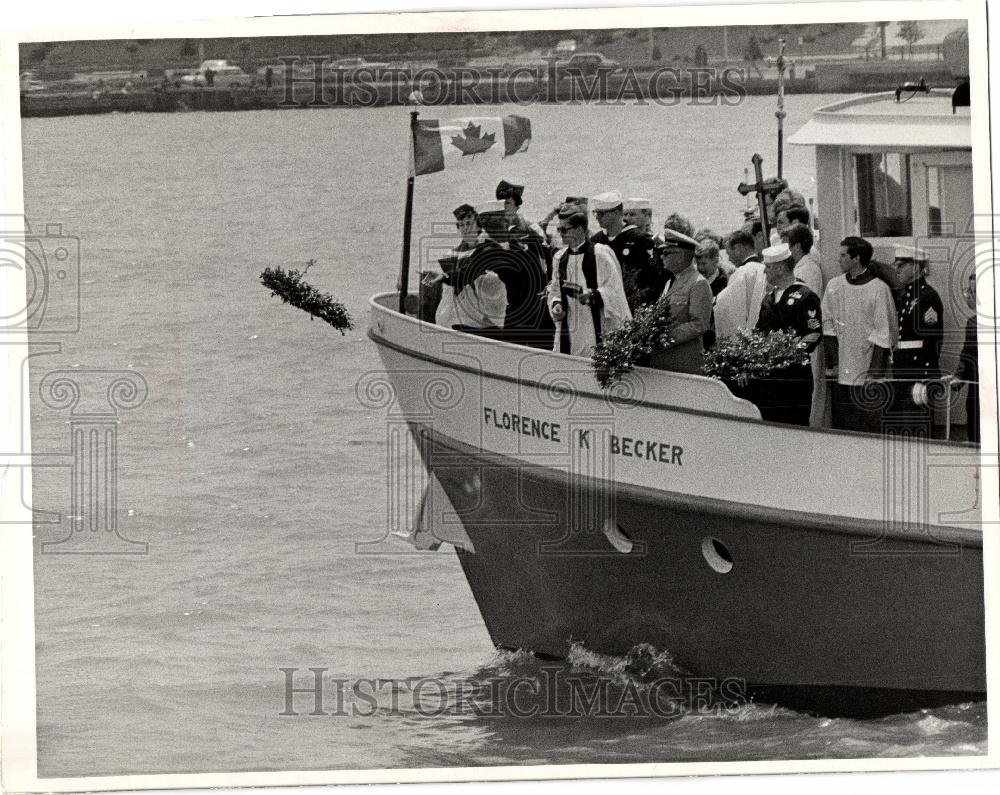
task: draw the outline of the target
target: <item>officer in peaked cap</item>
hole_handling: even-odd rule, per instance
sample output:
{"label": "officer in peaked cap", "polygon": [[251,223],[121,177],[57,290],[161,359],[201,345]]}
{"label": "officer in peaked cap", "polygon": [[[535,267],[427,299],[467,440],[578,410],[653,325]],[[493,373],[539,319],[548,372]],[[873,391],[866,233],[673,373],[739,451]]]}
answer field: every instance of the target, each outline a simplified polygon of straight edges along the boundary
{"label": "officer in peaked cap", "polygon": [[591,241],[609,246],[613,251],[621,269],[623,283],[630,311],[634,312],[640,305],[655,302],[662,293],[666,280],[664,273],[652,259],[653,242],[651,236],[644,233],[632,224],[626,224],[623,217],[624,203],[621,194],[612,190],[595,196],[589,202],[601,230],[592,236]]}
{"label": "officer in peaked cap", "polygon": [[672,324],[670,344],[664,349],[653,354],[650,364],[655,368],[694,374],[701,373],[703,354],[703,336],[711,326],[713,299],[711,288],[694,266],[694,253],[698,244],[696,240],[681,232],[666,227],[655,241],[655,251],[663,266],[673,277],[666,286],[663,294],[669,305],[670,317]]}
{"label": "officer in peaked cap", "polygon": [[895,248],[892,269],[893,286],[896,290],[896,307],[898,319],[899,340],[892,354],[892,373],[894,381],[894,399],[889,430],[905,431],[915,435],[933,435],[933,409],[922,384],[940,377],[939,357],[943,339],[943,303],[937,291],[926,282],[928,256],[924,251],[916,247],[901,245]]}
{"label": "officer in peaked cap", "polygon": [[786,331],[798,337],[803,356],[799,362],[771,372],[767,377],[751,387],[750,399],[759,407],[763,419],[771,421],[805,426],[809,425],[813,388],[813,374],[809,356],[821,341],[822,327],[821,298],[805,285],[795,280],[794,271],[795,263],[788,245],[783,243],[764,249],[762,253],[767,288],[756,327],[761,332]]}
{"label": "officer in peaked cap", "polygon": [[691,237],[679,231],[666,227],[654,239],[654,244],[658,250],[664,250],[673,247],[694,251],[698,246],[698,241]]}

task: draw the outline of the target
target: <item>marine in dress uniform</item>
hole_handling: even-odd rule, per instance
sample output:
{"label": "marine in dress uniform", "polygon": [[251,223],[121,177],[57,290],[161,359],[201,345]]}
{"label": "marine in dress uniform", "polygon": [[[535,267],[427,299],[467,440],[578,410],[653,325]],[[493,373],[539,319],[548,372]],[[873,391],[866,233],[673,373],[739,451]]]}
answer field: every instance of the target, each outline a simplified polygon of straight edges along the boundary
{"label": "marine in dress uniform", "polygon": [[926,392],[925,382],[940,378],[939,358],[943,337],[943,304],[938,293],[925,280],[927,256],[921,249],[907,246],[896,246],[893,267],[895,285],[899,291],[896,303],[899,338],[892,355],[893,403],[891,411],[886,418],[886,430],[932,437],[934,428],[934,411]]}
{"label": "marine in dress uniform", "polygon": [[591,241],[609,246],[615,254],[621,268],[623,282],[630,309],[633,313],[640,304],[655,303],[663,291],[666,281],[663,271],[653,263],[653,238],[633,225],[625,223],[623,217],[623,199],[619,193],[612,191],[593,197],[590,202],[601,229],[591,237]]}
{"label": "marine in dress uniform", "polygon": [[793,332],[799,339],[802,349],[802,361],[798,364],[772,371],[761,383],[751,399],[758,405],[765,420],[805,426],[809,425],[813,386],[813,375],[809,356],[820,343],[822,328],[821,299],[804,284],[795,280],[793,269],[795,264],[788,246],[780,244],[764,250],[762,254],[770,288],[764,298],[756,328],[762,332],[783,331]]}

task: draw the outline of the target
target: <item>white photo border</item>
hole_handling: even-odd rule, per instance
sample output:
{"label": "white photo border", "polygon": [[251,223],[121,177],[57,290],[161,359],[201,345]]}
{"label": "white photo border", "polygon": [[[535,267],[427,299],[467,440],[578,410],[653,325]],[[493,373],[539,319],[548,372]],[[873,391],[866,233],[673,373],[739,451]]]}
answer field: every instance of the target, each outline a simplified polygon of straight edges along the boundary
{"label": "white photo border", "polygon": [[[717,762],[317,771],[106,776],[78,778],[37,778],[35,717],[32,528],[28,525],[0,531],[0,729],[0,759],[3,789],[10,792],[117,790],[415,782],[452,782],[761,774],[809,772],[983,769],[1000,766],[1000,743],[991,742],[985,756],[908,759],[831,759],[772,762]],[[623,7],[547,10],[435,11],[427,13],[364,14],[213,19],[85,22],[68,13],[67,22],[37,29],[4,25],[0,45],[0,205],[5,216],[23,216],[18,71],[19,42],[97,38],[135,38],[332,34],[447,30],[498,30],[621,27],[624,18],[639,27],[717,25],[724,16],[727,25],[755,24],[778,13],[789,24],[819,21],[901,19],[969,19],[970,53],[987,53],[987,13],[983,0],[924,0],[920,2],[853,2],[831,3],[642,6],[641,13],[623,15]],[[970,58],[975,205],[978,218],[992,218],[990,155],[989,82],[992,69],[985,58]],[[997,682],[1000,609],[1000,541],[991,534],[984,535],[988,683]],[[19,449],[21,428],[14,420],[27,410],[27,387],[19,394],[3,393],[4,419],[0,421],[0,449]],[[996,388],[982,390],[983,462],[997,462]],[[19,384],[21,362],[15,352],[17,337],[2,340],[4,383]],[[25,291],[23,275],[8,268],[1,275],[0,300],[12,302]],[[21,500],[0,478],[0,513],[6,518],[17,514]],[[981,467],[983,494],[1000,494],[996,465]],[[981,359],[982,381],[996,385],[996,358]],[[992,698],[987,705],[989,728],[1000,725],[1000,699]],[[984,507],[983,523],[1000,521],[996,502]],[[254,14],[260,2],[225,4]],[[138,9],[123,7],[112,12],[119,20]],[[170,3],[172,14],[195,3]],[[385,9],[403,6],[400,0],[378,4]],[[95,17],[95,9],[83,6],[83,17]],[[374,3],[354,3],[355,7],[373,8]],[[187,12],[203,17],[205,10]]]}

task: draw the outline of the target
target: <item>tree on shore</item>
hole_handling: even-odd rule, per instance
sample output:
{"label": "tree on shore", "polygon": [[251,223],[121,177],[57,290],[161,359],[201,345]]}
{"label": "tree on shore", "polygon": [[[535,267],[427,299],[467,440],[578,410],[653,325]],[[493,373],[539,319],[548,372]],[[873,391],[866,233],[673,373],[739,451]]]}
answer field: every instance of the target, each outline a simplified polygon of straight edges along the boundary
{"label": "tree on shore", "polygon": [[473,58],[477,44],[477,40],[475,36],[471,35],[467,35],[461,40],[462,48],[464,52],[466,61],[470,60]]}
{"label": "tree on shore", "polygon": [[125,50],[129,56],[129,65],[130,71],[134,72],[136,69],[136,62],[138,53],[140,49],[140,46],[138,42],[134,40],[130,40],[125,45]]}
{"label": "tree on shore", "polygon": [[755,36],[751,35],[744,49],[743,56],[744,62],[749,63],[755,70],[759,78],[763,78],[759,65],[759,61],[763,60],[763,53],[759,43]]}
{"label": "tree on shore", "polygon": [[918,21],[906,21],[900,23],[899,35],[908,45],[910,58],[913,58],[913,45],[924,37],[924,32]]}
{"label": "tree on shore", "polygon": [[889,23],[886,21],[881,21],[876,24],[879,30],[880,48],[880,60],[886,60],[886,29]]}
{"label": "tree on shore", "polygon": [[27,52],[26,61],[32,65],[44,65],[48,56],[58,46],[53,42],[44,42],[30,48]]}

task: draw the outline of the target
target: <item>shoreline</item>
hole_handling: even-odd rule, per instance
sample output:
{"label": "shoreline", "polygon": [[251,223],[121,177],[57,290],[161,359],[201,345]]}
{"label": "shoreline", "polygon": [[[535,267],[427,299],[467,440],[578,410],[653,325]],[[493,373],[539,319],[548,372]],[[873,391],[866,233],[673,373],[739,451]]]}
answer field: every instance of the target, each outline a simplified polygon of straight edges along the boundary
{"label": "shoreline", "polygon": [[[161,84],[100,90],[90,87],[72,90],[23,92],[20,99],[21,118],[85,115],[119,112],[152,112],[223,111],[382,107],[408,105],[427,106],[569,104],[648,104],[675,105],[685,101],[695,104],[737,104],[744,96],[775,96],[778,88],[776,79],[679,71],[644,74],[631,72],[598,76],[565,76],[555,80],[493,76],[470,83],[454,79],[420,83],[408,80],[355,81],[334,79],[317,81],[311,77],[277,78],[272,86],[178,88]],[[894,90],[906,79],[917,79],[897,71],[872,71],[848,68],[785,80],[785,94],[867,93]],[[939,69],[924,69],[920,75],[933,85],[954,85],[949,72]],[[417,89],[423,94],[420,103],[410,99]]]}

